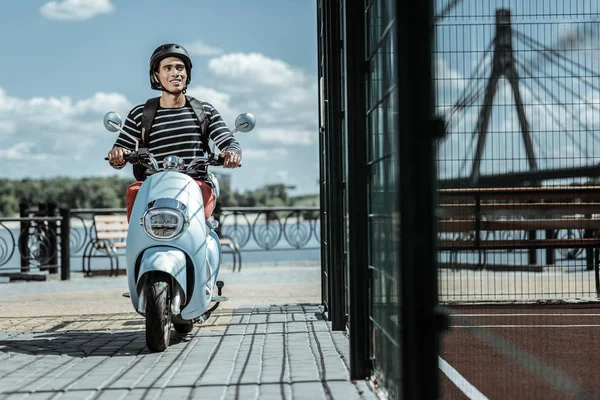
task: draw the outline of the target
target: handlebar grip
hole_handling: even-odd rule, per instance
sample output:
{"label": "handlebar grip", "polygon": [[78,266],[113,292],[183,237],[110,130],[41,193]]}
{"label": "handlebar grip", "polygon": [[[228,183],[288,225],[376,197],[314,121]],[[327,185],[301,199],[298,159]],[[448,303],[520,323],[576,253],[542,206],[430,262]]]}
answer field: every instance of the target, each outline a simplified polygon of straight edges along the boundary
{"label": "handlebar grip", "polygon": [[224,164],[225,159],[222,157],[218,156],[214,158],[212,164],[215,166],[223,166]]}
{"label": "handlebar grip", "polygon": [[[130,153],[130,154],[123,155],[123,158],[126,162],[129,161],[133,154],[134,153]],[[109,158],[108,157],[104,157],[105,162],[106,161],[109,161]]]}
{"label": "handlebar grip", "polygon": [[[217,156],[216,156],[211,163],[211,165],[216,166],[223,166],[224,164],[225,159],[223,157]],[[239,167],[243,166],[242,165],[241,161]]]}

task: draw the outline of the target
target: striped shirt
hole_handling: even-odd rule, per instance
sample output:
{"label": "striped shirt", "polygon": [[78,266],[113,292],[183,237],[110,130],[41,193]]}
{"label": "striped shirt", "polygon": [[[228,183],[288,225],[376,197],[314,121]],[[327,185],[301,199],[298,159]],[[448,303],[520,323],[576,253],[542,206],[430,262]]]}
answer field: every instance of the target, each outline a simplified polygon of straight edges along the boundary
{"label": "striped shirt", "polygon": [[[187,101],[185,106],[180,108],[164,108],[159,105],[150,130],[148,145],[148,149],[161,167],[164,157],[171,155],[181,157],[187,166],[193,159],[204,155],[203,144],[199,121],[192,108]],[[241,147],[229,130],[217,110],[210,104],[206,102],[201,102],[208,118],[208,136],[216,145],[220,151],[232,151],[242,156]],[[135,107],[130,111],[123,126],[123,130],[137,138],[141,139],[141,126],[144,104]],[[134,141],[121,132],[114,145],[132,151],[136,148]],[[201,170],[192,177],[199,178],[205,176],[207,170]],[[115,166],[119,169],[123,167]]]}

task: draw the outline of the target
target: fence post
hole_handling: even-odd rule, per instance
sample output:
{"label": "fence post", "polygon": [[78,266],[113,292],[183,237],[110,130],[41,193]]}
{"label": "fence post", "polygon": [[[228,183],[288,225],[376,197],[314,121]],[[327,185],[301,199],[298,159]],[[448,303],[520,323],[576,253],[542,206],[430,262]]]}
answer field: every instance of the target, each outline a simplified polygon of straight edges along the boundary
{"label": "fence post", "polygon": [[[555,249],[551,247],[547,247],[546,250],[546,265],[554,265],[555,263]],[[557,235],[555,230],[550,229],[545,231],[545,238],[548,239],[556,239]]]}
{"label": "fence post", "polygon": [[[58,274],[58,258],[57,235],[57,223],[54,219],[48,222],[49,234],[48,241],[49,239],[49,257],[48,261],[50,274]],[[56,203],[48,202],[46,208],[48,217],[56,217],[57,206]]]}
{"label": "fence post", "polygon": [[[48,270],[49,262],[49,253],[52,249],[48,248],[49,242],[45,238],[46,221],[37,221],[33,223],[36,228],[36,232],[39,236],[38,237],[39,242],[38,245],[38,253],[34,256],[39,262],[39,266],[40,270]],[[38,211],[33,215],[36,217],[46,217],[48,213],[47,212],[47,207],[46,203],[38,203]]]}
{"label": "fence post", "polygon": [[60,209],[61,221],[60,237],[61,257],[61,280],[70,280],[70,226],[71,210],[66,208]]}
{"label": "fence post", "polygon": [[[26,220],[22,220],[20,223],[20,231],[18,247],[20,255],[20,265],[22,273],[26,273],[30,270],[28,241],[29,237],[29,224],[30,222]],[[20,218],[28,218],[28,206],[24,203],[19,203],[19,210]]]}
{"label": "fence post", "polygon": [[[537,248],[530,248],[529,251],[528,257],[528,261],[529,265],[536,265],[537,263]],[[528,231],[528,239],[531,240],[536,240],[537,238],[537,231],[535,230],[532,230]]]}

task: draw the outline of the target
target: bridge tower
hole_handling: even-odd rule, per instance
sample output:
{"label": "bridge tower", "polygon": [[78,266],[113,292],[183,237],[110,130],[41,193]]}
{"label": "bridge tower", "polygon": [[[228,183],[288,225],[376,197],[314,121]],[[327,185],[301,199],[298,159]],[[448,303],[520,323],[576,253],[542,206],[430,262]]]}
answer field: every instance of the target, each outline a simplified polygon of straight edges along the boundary
{"label": "bridge tower", "polygon": [[487,135],[494,97],[497,91],[498,82],[501,77],[505,77],[508,81],[512,90],[528,162],[531,171],[538,170],[528,123],[525,113],[519,86],[519,76],[515,64],[512,40],[511,14],[509,9],[497,9],[496,14],[496,33],[494,39],[494,49],[491,74],[486,85],[483,105],[478,116],[475,132],[479,133],[477,145],[472,167],[472,183],[477,185],[480,175],[480,166]]}

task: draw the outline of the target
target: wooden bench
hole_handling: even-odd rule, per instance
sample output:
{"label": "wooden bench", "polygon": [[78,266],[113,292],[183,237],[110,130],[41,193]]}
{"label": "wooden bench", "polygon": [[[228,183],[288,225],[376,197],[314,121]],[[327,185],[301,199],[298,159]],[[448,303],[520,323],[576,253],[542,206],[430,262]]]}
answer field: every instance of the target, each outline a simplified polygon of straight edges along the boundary
{"label": "wooden bench", "polygon": [[93,222],[91,230],[91,238],[84,249],[82,260],[82,270],[87,276],[92,276],[91,265],[91,259],[99,257],[109,258],[110,262],[110,269],[109,276],[118,275],[119,271],[119,256],[126,247],[125,240],[127,236],[128,223],[126,215],[99,215],[95,214],[93,218]]}
{"label": "wooden bench", "polygon": [[[529,265],[537,264],[536,249],[546,249],[546,264],[550,265],[555,264],[555,249],[573,249],[573,254],[586,250],[587,269],[597,268],[600,244],[600,187],[592,186],[555,187],[481,188],[455,189],[440,189],[439,194],[439,206],[437,210],[439,239],[438,248],[442,251],[467,251],[506,250],[522,249],[529,250]],[[518,237],[509,239],[496,237],[510,233]],[[546,233],[543,238],[537,236],[539,231]],[[561,232],[568,237],[559,237]],[[579,235],[568,235],[574,232]]]}
{"label": "wooden bench", "polygon": [[[91,238],[83,251],[82,270],[88,276],[92,276],[91,265],[91,258],[102,257],[110,259],[110,269],[109,276],[115,275],[119,275],[119,257],[125,249],[128,226],[126,215],[94,215],[91,233]],[[220,241],[222,253],[231,254],[233,258],[233,273],[237,267],[241,272],[241,250],[236,241],[228,237],[222,237]]]}

